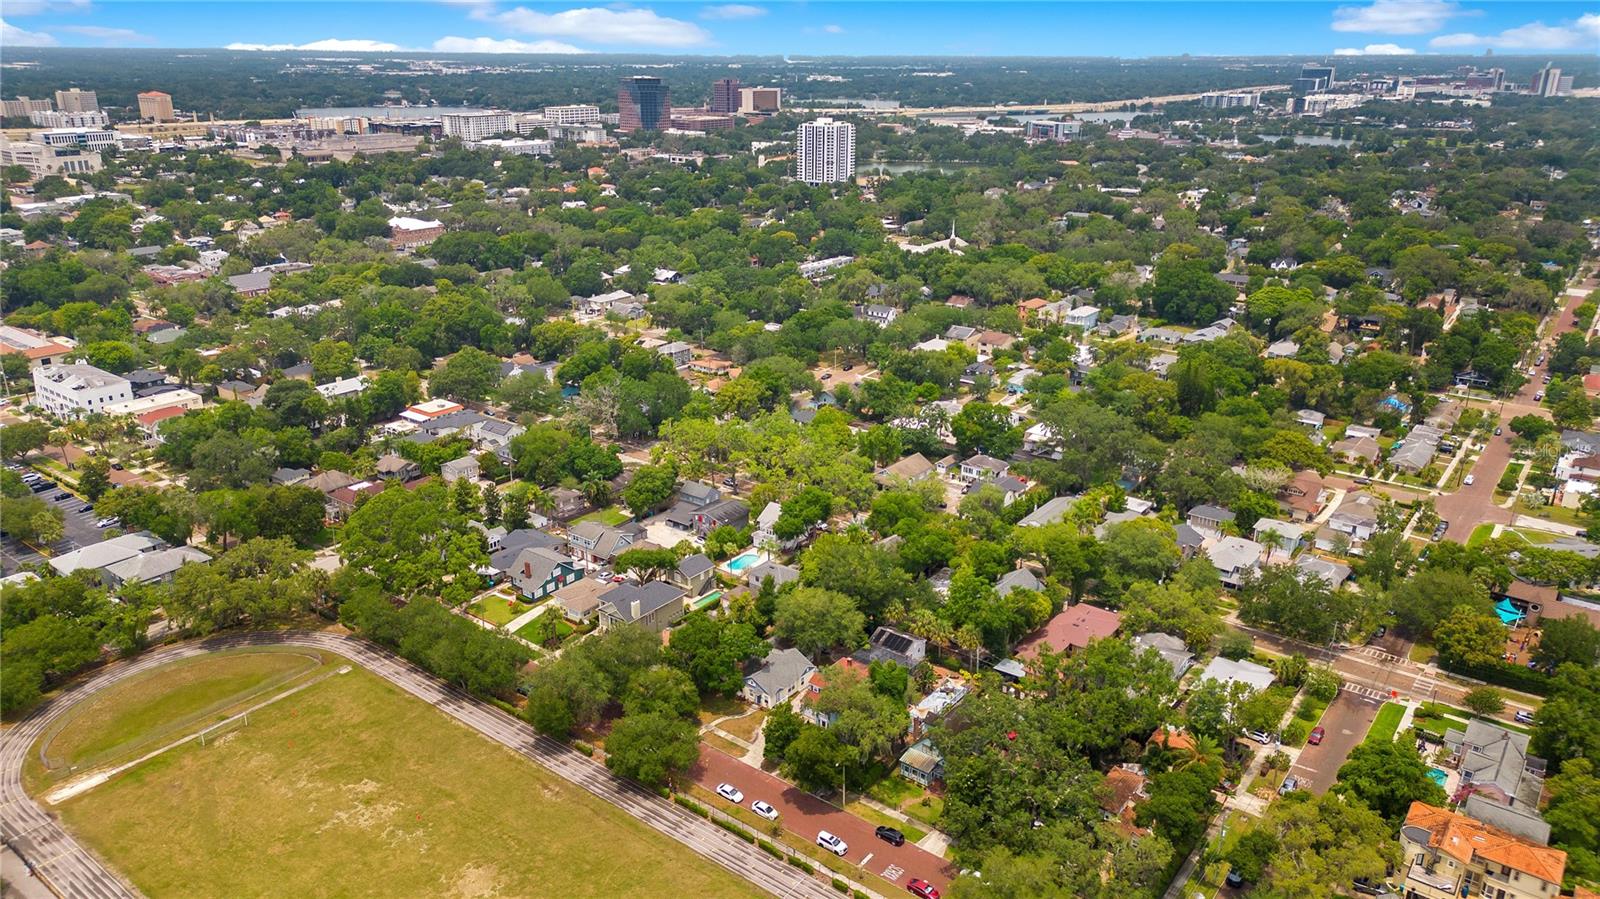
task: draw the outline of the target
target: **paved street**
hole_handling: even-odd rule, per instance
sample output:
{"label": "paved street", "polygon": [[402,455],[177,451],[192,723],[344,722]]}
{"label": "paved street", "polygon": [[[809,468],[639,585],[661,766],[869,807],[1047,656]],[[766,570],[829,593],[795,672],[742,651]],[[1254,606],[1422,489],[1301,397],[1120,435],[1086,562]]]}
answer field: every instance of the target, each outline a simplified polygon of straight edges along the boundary
{"label": "paved street", "polygon": [[1364,738],[1383,703],[1379,700],[1361,696],[1347,690],[1342,690],[1326,710],[1319,724],[1325,729],[1326,734],[1322,744],[1315,746],[1307,745],[1301,751],[1290,772],[1300,780],[1303,788],[1321,794],[1335,783],[1337,772],[1352,751]]}
{"label": "paved street", "polygon": [[[946,861],[911,844],[895,847],[874,836],[875,825],[844,811],[782,780],[710,747],[702,746],[700,762],[692,773],[697,783],[713,791],[719,783],[730,783],[744,793],[744,806],[758,799],[771,803],[779,812],[784,828],[812,842],[820,830],[827,830],[843,839],[848,845],[846,859],[902,887],[911,878],[924,878],[943,893],[956,872]],[[716,804],[724,808],[728,803],[719,799]]]}
{"label": "paved street", "polygon": [[66,831],[21,789],[21,769],[26,752],[41,733],[71,706],[106,687],[168,662],[231,647],[271,644],[313,647],[339,653],[471,728],[600,797],[713,862],[779,897],[837,897],[831,887],[635,784],[612,775],[602,765],[568,747],[535,734],[526,723],[437,680],[420,669],[363,640],[330,632],[288,632],[235,635],[188,643],[156,651],[110,667],[91,679],[81,681],[46,703],[0,735],[0,834],[64,897],[130,897],[138,894]]}

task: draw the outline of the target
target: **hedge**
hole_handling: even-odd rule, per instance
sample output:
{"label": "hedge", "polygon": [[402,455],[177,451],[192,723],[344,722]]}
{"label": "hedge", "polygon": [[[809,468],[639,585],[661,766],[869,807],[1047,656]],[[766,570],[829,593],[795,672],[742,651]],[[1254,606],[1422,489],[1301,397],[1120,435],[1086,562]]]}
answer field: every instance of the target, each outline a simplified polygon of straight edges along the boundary
{"label": "hedge", "polygon": [[710,818],[710,811],[706,808],[688,797],[681,795],[677,795],[672,798],[680,806],[703,818]]}
{"label": "hedge", "polygon": [[815,874],[815,868],[811,864],[797,856],[787,856],[786,861],[793,866],[803,871],[808,874]]}
{"label": "hedge", "polygon": [[1449,671],[1489,683],[1523,692],[1543,696],[1549,693],[1551,678],[1541,672],[1516,665],[1502,663],[1489,666],[1468,666],[1446,667]]}
{"label": "hedge", "polygon": [[576,740],[571,744],[573,748],[587,756],[592,757],[596,751],[595,747],[588,743],[580,740]]}
{"label": "hedge", "polygon": [[740,838],[750,843],[755,843],[757,839],[756,835],[743,827],[731,821],[719,818],[712,818],[712,822],[718,826]]}
{"label": "hedge", "polygon": [[858,889],[852,891],[852,895],[853,899],[871,899],[870,895],[863,891]]}
{"label": "hedge", "polygon": [[838,878],[833,878],[831,882],[834,889],[842,893],[848,894],[851,890],[851,889],[848,883]]}
{"label": "hedge", "polygon": [[777,858],[785,858],[785,853],[774,844],[765,840],[758,840],[757,843],[758,848]]}

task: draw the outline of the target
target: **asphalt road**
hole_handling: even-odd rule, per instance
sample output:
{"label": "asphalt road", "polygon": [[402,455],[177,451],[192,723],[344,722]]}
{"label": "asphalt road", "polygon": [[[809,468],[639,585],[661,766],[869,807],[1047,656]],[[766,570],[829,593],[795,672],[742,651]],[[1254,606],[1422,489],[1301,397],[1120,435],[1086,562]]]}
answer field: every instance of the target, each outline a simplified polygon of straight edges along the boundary
{"label": "asphalt road", "polygon": [[[700,762],[691,774],[699,784],[713,791],[721,783],[729,783],[744,793],[744,808],[757,799],[767,801],[778,810],[783,828],[813,842],[821,830],[827,830],[845,841],[848,847],[845,859],[870,871],[899,886],[904,886],[913,878],[925,879],[943,893],[956,873],[945,860],[910,843],[896,847],[876,837],[875,825],[840,809],[780,779],[703,744]],[[714,804],[724,808],[731,804],[719,798]]]}
{"label": "asphalt road", "polygon": [[131,897],[139,894],[109,867],[75,839],[21,789],[21,769],[27,751],[48,725],[74,704],[119,681],[164,663],[226,648],[253,645],[290,645],[323,649],[343,655],[479,733],[546,767],[558,776],[593,793],[769,893],[782,897],[837,897],[831,887],[629,781],[615,777],[602,766],[570,748],[538,735],[522,721],[439,681],[417,667],[365,641],[324,631],[232,635],[168,647],[107,668],[101,674],[77,683],[39,707],[0,736],[0,835],[37,869],[41,876],[65,897]]}
{"label": "asphalt road", "polygon": [[1320,795],[1333,785],[1338,771],[1354,748],[1362,742],[1383,703],[1379,700],[1357,695],[1343,689],[1327,708],[1318,724],[1326,730],[1322,744],[1314,746],[1308,745],[1303,748],[1290,773],[1299,779],[1302,787]]}

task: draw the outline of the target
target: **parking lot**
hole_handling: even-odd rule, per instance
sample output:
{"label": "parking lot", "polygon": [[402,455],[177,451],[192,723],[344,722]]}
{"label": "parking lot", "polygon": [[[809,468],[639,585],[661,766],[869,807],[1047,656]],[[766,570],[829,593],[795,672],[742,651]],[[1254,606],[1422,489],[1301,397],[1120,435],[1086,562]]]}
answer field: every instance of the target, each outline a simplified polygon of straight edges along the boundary
{"label": "parking lot", "polygon": [[[95,526],[98,515],[88,504],[57,486],[51,486],[36,492],[32,495],[63,510],[64,539],[48,547],[52,557],[103,540],[103,531]],[[9,575],[44,560],[39,553],[17,540],[7,537],[0,541],[0,574]]]}
{"label": "parking lot", "polygon": [[1353,750],[1365,737],[1382,705],[1380,701],[1360,696],[1343,689],[1326,710],[1319,724],[1326,730],[1322,744],[1315,746],[1305,745],[1290,772],[1300,780],[1303,787],[1319,794],[1324,793],[1336,780],[1337,772]]}

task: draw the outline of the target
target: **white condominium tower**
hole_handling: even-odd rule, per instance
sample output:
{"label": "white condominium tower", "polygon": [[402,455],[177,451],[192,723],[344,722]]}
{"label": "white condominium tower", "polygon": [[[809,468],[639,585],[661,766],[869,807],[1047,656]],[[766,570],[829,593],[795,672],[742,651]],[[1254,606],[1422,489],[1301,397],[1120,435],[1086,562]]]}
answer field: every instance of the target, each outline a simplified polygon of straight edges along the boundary
{"label": "white condominium tower", "polygon": [[797,178],[805,183],[814,184],[848,182],[853,178],[855,170],[855,155],[854,126],[848,123],[835,122],[830,118],[820,118],[799,126],[797,144]]}

